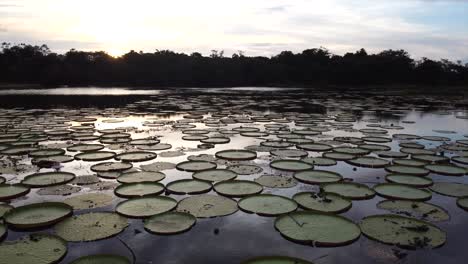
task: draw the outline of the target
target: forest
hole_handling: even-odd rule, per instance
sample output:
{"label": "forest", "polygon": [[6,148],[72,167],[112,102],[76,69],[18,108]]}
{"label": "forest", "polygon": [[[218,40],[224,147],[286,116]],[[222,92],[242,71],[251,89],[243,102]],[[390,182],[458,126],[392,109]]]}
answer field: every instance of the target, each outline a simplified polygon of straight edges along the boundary
{"label": "forest", "polygon": [[240,52],[228,57],[221,51],[213,50],[207,57],[197,52],[190,54],[179,53],[168,50],[157,50],[152,53],[131,51],[119,57],[114,57],[102,51],[91,52],[72,49],[64,54],[53,53],[45,44],[41,46],[24,44],[13,45],[8,43],[2,43],[0,50],[0,83],[9,84],[37,84],[45,86],[67,85],[72,86],[128,86],[151,87],[213,87],[258,86],[312,87],[318,85],[350,85],[355,86],[378,85],[403,85],[459,86],[468,85],[468,63],[464,64],[460,61],[454,62],[447,60],[433,60],[428,58],[414,59],[404,50],[385,50],[375,54],[370,54],[364,49],[342,55],[335,55],[323,47],[304,50],[299,53],[284,51],[271,57],[247,56]]}

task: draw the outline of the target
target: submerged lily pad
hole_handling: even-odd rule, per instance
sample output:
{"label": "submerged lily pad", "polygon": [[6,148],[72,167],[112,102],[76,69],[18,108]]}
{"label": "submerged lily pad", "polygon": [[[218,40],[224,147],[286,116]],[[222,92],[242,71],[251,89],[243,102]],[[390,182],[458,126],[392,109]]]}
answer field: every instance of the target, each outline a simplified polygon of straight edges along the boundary
{"label": "submerged lily pad", "polygon": [[18,240],[3,242],[0,246],[0,263],[5,264],[21,263],[22,264],[48,264],[57,263],[67,254],[67,246],[65,241],[58,236],[46,234],[32,234],[23,237]]}
{"label": "submerged lily pad", "polygon": [[191,214],[198,218],[203,218],[223,216],[229,215],[234,213],[238,210],[236,201],[226,197],[205,194],[196,196],[188,197],[180,201],[178,205],[176,210],[180,212],[186,212]]}
{"label": "submerged lily pad", "polygon": [[361,230],[366,236],[370,238],[386,244],[395,245],[402,247],[415,248],[433,248],[442,246],[446,240],[446,233],[434,225],[424,221],[412,218],[396,215],[374,215],[363,218],[360,224]]}
{"label": "submerged lily pad", "polygon": [[262,185],[263,186],[271,188],[289,188],[293,187],[297,185],[297,181],[293,178],[280,175],[263,175],[253,180],[256,182]]}
{"label": "submerged lily pad", "polygon": [[296,210],[298,206],[295,201],[286,197],[282,196],[267,194],[257,194],[243,198],[239,200],[238,205],[240,209],[246,212],[251,213],[255,213],[259,215],[266,216],[275,216],[292,212]]}
{"label": "submerged lily pad", "polygon": [[141,165],[140,168],[144,171],[152,171],[157,172],[165,170],[170,170],[176,168],[176,164],[168,162],[156,162],[149,164],[145,165]]}
{"label": "submerged lily pad", "polygon": [[55,231],[57,235],[70,242],[93,241],[107,238],[116,235],[124,230],[128,225],[127,219],[115,213],[107,212],[92,212],[89,213],[73,216],[66,219],[55,226]]}
{"label": "submerged lily pad", "polygon": [[189,230],[195,225],[196,221],[196,217],[188,213],[180,212],[168,212],[161,214],[152,216],[144,221],[144,228],[152,233],[159,234],[169,235],[170,234],[178,234]]}
{"label": "submerged lily pad", "polygon": [[15,208],[7,212],[4,216],[5,222],[15,228],[20,229],[26,229],[44,227],[49,226],[61,221],[68,216],[72,214],[73,210],[72,207],[64,203],[54,202],[46,202],[44,203],[38,203],[21,206]]}
{"label": "submerged lily pad", "polygon": [[227,167],[227,169],[232,171],[237,174],[242,175],[247,175],[256,174],[262,172],[263,170],[262,168],[256,165],[238,164],[240,165],[232,165]]}
{"label": "submerged lily pad", "polygon": [[65,199],[64,202],[65,203],[73,207],[73,209],[77,210],[90,209],[102,207],[107,206],[111,204],[114,198],[110,195],[101,193],[87,193],[80,195],[76,196]]}
{"label": "submerged lily pad", "polygon": [[275,228],[284,236],[288,239],[299,243],[308,244],[316,246],[339,246],[349,244],[353,242],[359,238],[361,233],[359,226],[354,223],[345,217],[334,215],[322,214],[311,212],[302,211],[292,213],[278,217],[275,221]]}
{"label": "submerged lily pad", "polygon": [[130,199],[120,203],[116,207],[116,212],[120,214],[128,217],[139,218],[143,218],[159,214],[173,210],[177,206],[177,202],[174,198],[159,196],[152,196],[150,197],[146,197],[136,198]]}
{"label": "submerged lily pad", "polygon": [[352,205],[351,201],[339,195],[332,193],[324,193],[304,192],[294,194],[293,198],[301,207],[309,210],[326,213],[341,213],[346,211],[350,209]]}
{"label": "submerged lily pad", "polygon": [[386,200],[377,204],[377,208],[387,210],[393,212],[391,213],[399,214],[424,220],[433,222],[446,221],[450,219],[449,213],[442,208],[438,206],[428,203],[415,201],[393,200]]}
{"label": "submerged lily pad", "polygon": [[61,185],[48,187],[42,188],[37,191],[37,194],[42,195],[60,195],[64,196],[79,192],[81,189],[81,187],[69,185],[70,184],[64,184],[66,185]]}

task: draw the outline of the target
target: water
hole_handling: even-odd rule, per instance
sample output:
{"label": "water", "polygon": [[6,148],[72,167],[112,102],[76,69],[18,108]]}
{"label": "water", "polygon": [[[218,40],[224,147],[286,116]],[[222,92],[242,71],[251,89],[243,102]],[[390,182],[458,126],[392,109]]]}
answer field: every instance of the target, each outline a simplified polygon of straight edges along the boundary
{"label": "water", "polygon": [[[333,93],[325,91],[275,88],[231,88],[215,89],[137,90],[118,88],[109,90],[97,88],[68,88],[40,90],[14,90],[0,91],[0,127],[8,123],[16,127],[39,130],[55,130],[65,118],[65,128],[79,126],[80,122],[72,121],[79,117],[97,118],[94,123],[96,130],[124,127],[134,127],[128,130],[133,139],[160,136],[161,142],[172,144],[171,150],[185,151],[184,155],[171,158],[158,157],[154,160],[134,163],[134,168],[157,161],[177,163],[187,160],[188,155],[214,154],[218,151],[231,148],[240,149],[250,145],[257,145],[265,139],[233,135],[229,144],[220,144],[209,150],[197,149],[198,142],[181,140],[183,130],[171,128],[172,122],[187,119],[187,114],[202,115],[204,119],[193,119],[191,123],[202,129],[231,129],[240,125],[257,127],[263,131],[266,125],[274,122],[260,122],[227,124],[219,123],[215,126],[208,126],[200,121],[225,119],[228,115],[235,119],[242,120],[264,116],[271,119],[289,119],[287,124],[290,129],[299,128],[293,121],[298,118],[331,128],[331,131],[310,138],[316,141],[332,139],[337,136],[360,137],[365,135],[358,130],[373,124],[402,126],[403,129],[386,129],[389,137],[397,133],[448,137],[451,142],[464,139],[468,131],[468,121],[457,117],[466,115],[467,101],[461,97],[416,96],[371,94],[359,92]],[[359,240],[347,246],[332,248],[320,248],[289,242],[274,229],[274,217],[263,217],[239,211],[230,216],[207,219],[197,219],[196,225],[189,231],[179,235],[167,236],[154,235],[145,231],[141,220],[130,219],[130,226],[118,235],[136,253],[137,263],[238,263],[251,257],[267,255],[279,255],[292,256],[319,263],[459,263],[468,257],[465,249],[468,214],[456,205],[456,199],[434,193],[430,202],[446,209],[451,217],[450,221],[435,224],[447,232],[448,241],[442,248],[426,250],[404,250],[367,239],[363,234]],[[131,252],[115,237],[99,241],[82,243],[68,243],[68,253],[61,263],[67,263],[81,256],[93,254],[118,254],[131,258]],[[315,168],[337,172],[343,176],[372,186],[376,183],[384,181],[385,169],[356,168],[340,160],[336,166]],[[387,212],[376,208],[376,204],[384,199],[378,196],[370,200],[354,201],[351,209],[341,215],[358,222],[365,216]],[[252,180],[265,173],[292,176],[293,173],[277,171],[269,167],[269,152],[257,152],[258,158],[254,162],[263,168],[263,172],[255,175],[238,176],[238,179]],[[70,196],[43,196],[36,194],[36,189],[25,197],[10,201],[15,206],[44,201],[62,201]],[[264,188],[263,192],[291,197],[300,191],[319,191],[317,186],[300,183],[295,187],[283,189]],[[75,161],[63,164],[61,170],[81,175],[93,174],[89,167],[97,162]],[[165,185],[177,179],[190,179],[192,174],[174,169],[163,171],[167,177],[161,182]],[[432,180],[468,183],[466,177],[453,177],[430,174]],[[414,141],[425,145],[427,149],[437,149],[443,142],[420,139]],[[2,175],[11,183],[18,182],[32,171],[25,173]],[[349,122],[337,122],[332,119],[343,112],[356,119]],[[143,126],[144,121],[166,120],[167,124],[160,127]],[[9,230],[6,240],[14,240],[28,233]],[[71,139],[42,141],[40,145],[74,143]],[[116,197],[112,205],[91,211],[113,211],[117,203],[126,200]],[[353,129],[332,126],[337,123],[351,123]],[[384,144],[397,151],[399,140]],[[31,159],[22,155],[20,163],[30,164]],[[120,153],[126,146],[113,146],[118,150],[103,149]],[[395,254],[396,249],[408,255],[400,259]],[[442,134],[432,130],[450,130],[456,133]],[[172,195],[173,199],[180,200],[190,195]],[[90,192],[84,185],[79,194]],[[321,156],[319,152],[310,152],[308,156]],[[446,151],[446,155],[451,156],[461,153]],[[53,233],[53,227],[41,231]],[[80,214],[91,210],[81,210],[74,213]],[[275,139],[276,135],[269,135],[266,139]],[[118,123],[107,123],[108,120],[118,120]],[[51,169],[40,169],[43,173]],[[112,190],[103,192],[113,194]],[[209,135],[219,134],[213,131]]]}

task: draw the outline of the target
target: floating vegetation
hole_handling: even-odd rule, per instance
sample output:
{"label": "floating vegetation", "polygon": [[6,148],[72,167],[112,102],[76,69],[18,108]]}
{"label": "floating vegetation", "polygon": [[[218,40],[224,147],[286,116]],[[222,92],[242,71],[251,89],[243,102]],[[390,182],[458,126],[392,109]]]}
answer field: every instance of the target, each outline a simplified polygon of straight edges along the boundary
{"label": "floating vegetation", "polygon": [[3,242],[0,246],[0,263],[5,264],[11,263],[34,264],[44,264],[57,263],[64,257],[67,252],[67,244],[63,239],[55,235],[41,234],[31,234],[23,237],[18,240]]}

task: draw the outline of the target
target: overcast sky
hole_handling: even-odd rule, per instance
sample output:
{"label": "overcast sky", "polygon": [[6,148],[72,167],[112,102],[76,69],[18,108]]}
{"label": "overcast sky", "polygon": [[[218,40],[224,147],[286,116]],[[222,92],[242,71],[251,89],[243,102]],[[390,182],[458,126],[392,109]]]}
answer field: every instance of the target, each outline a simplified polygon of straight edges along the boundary
{"label": "overcast sky", "polygon": [[46,44],[54,51],[62,53],[72,48],[83,50],[104,50],[113,55],[121,55],[131,49],[149,51],[157,49],[168,49],[180,52],[200,51],[207,56],[212,49],[223,50],[228,55],[241,49],[247,55],[272,55],[284,50],[301,51],[305,49],[323,46],[338,54],[363,48],[373,53],[386,49],[405,49],[415,58],[426,57],[437,59],[444,58],[468,61],[468,0],[287,0],[239,0],[233,1],[211,0],[50,0],[0,0],[0,42]]}

